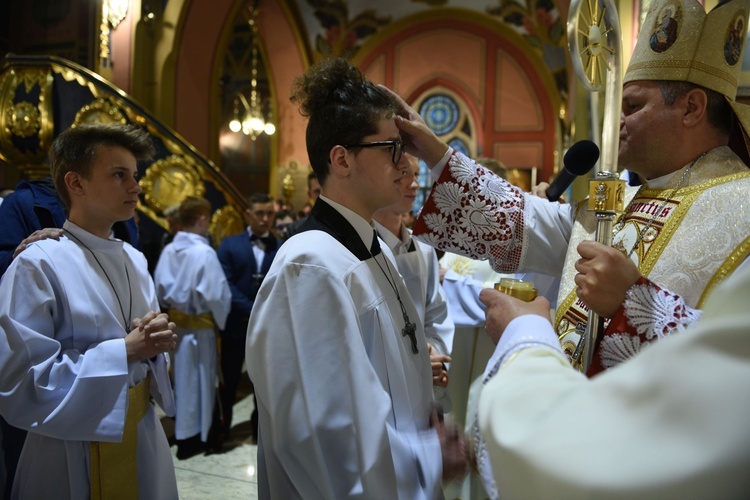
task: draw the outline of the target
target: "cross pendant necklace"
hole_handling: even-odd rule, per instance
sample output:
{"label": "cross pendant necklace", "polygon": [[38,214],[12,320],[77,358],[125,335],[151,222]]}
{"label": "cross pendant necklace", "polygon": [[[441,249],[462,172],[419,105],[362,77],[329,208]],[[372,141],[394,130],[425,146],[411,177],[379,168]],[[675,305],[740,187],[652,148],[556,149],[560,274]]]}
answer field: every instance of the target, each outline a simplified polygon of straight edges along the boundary
{"label": "cross pendant necklace", "polygon": [[410,321],[408,314],[399,293],[389,267],[387,275],[386,272],[380,264],[375,256],[371,254],[371,255],[395,293],[401,309],[405,325],[401,332],[403,337],[407,337],[408,336],[411,341],[412,352],[417,355],[419,352],[416,335],[416,324]]}
{"label": "cross pendant necklace", "polygon": [[128,332],[128,318],[132,318],[132,307],[133,303],[131,283],[126,263],[124,266],[128,287],[129,297],[129,311],[127,316],[126,316],[122,302],[113,283],[105,269],[91,248],[89,247],[80,239],[74,234],[67,229],[63,229],[66,233],[72,237],[91,254],[106,278],[113,292],[118,303],[123,320],[123,324],[126,335]]}

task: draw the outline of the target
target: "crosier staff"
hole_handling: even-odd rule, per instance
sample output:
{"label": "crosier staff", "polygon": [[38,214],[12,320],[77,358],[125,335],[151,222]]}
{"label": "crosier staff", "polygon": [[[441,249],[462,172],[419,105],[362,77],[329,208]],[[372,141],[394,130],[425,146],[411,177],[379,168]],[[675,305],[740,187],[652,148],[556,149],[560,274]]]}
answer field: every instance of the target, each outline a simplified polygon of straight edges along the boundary
{"label": "crosier staff", "polygon": [[[586,89],[595,94],[605,89],[605,102],[601,141],[601,163],[594,169],[598,172],[590,182],[589,205],[588,209],[595,212],[597,222],[596,241],[611,246],[612,240],[612,224],[618,213],[623,212],[625,183],[617,178],[617,168],[622,92],[622,58],[620,22],[613,0],[587,0],[584,11],[581,0],[572,0],[570,7],[567,27],[568,41],[575,72]],[[603,320],[594,312],[589,310],[587,323],[570,361],[585,373],[590,365],[597,339],[603,331]]]}

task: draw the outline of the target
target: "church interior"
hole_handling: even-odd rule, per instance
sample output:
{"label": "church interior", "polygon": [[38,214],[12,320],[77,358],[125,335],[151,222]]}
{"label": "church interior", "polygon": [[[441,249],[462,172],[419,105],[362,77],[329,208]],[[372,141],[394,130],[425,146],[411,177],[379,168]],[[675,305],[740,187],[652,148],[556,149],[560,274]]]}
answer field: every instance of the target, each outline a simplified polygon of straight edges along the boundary
{"label": "church interior", "polygon": [[[575,53],[569,48],[570,10],[581,2],[562,0],[180,0],[17,0],[2,3],[0,34],[0,188],[12,188],[20,181],[48,176],[48,150],[55,137],[70,126],[88,122],[126,123],[141,126],[153,137],[157,152],[153,162],[138,165],[142,190],[136,211],[142,236],[156,241],[170,230],[165,211],[191,194],[206,197],[214,208],[210,230],[214,242],[243,230],[247,196],[264,191],[297,211],[306,205],[309,168],[305,140],[306,121],[289,98],[293,81],[311,65],[327,57],[346,57],[374,82],[384,84],[404,98],[449,145],[471,157],[492,157],[507,167],[512,181],[527,190],[540,181],[549,182],[562,169],[564,154],[575,142],[586,139],[601,144],[607,105],[605,63],[589,48]],[[177,464],[182,498],[256,498],[253,481],[254,445],[240,432],[232,452],[221,457],[208,455]],[[619,21],[622,72],[626,68],[650,0],[619,0],[614,15]],[[427,165],[422,166],[416,212],[432,186]],[[744,64],[738,101],[750,102],[750,64]],[[579,15],[582,24],[605,14],[588,3]],[[589,194],[583,179],[566,195],[574,202]],[[249,416],[253,398],[243,398],[236,413]],[[719,0],[700,0],[708,10]],[[619,124],[619,105],[613,112]],[[591,91],[592,81],[602,91]]]}
{"label": "church interior", "polygon": [[[600,142],[606,92],[590,92],[576,73],[576,58],[568,49],[569,2],[506,0],[424,0],[369,2],[337,0],[222,0],[210,1],[158,0],[72,0],[62,1],[5,2],[0,31],[0,52],[4,55],[0,77],[0,186],[12,188],[19,180],[46,176],[46,152],[53,138],[71,125],[87,121],[135,123],[146,127],[159,146],[156,161],[143,169],[139,219],[144,232],[163,233],[169,228],[163,211],[189,194],[204,195],[216,209],[211,231],[216,240],[240,230],[247,195],[263,191],[299,210],[307,201],[306,178],[310,170],[305,147],[305,121],[289,98],[292,81],[311,65],[325,57],[345,57],[354,63],[373,81],[392,88],[425,117],[435,132],[453,147],[474,157],[492,157],[504,163],[516,183],[528,189],[535,183],[552,179],[561,166],[565,150],[581,138]],[[649,1],[623,0],[617,3],[621,38],[622,68],[626,66]],[[425,166],[416,211],[430,188]],[[572,197],[580,200],[587,193],[574,185]],[[592,65],[590,54],[584,54],[584,65]],[[581,22],[592,19],[582,11]]]}

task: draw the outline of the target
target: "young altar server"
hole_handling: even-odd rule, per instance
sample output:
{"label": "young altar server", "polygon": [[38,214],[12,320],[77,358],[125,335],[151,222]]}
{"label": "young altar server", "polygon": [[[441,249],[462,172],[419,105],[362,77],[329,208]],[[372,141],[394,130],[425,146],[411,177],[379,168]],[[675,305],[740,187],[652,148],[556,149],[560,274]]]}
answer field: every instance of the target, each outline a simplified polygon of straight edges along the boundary
{"label": "young altar server", "polygon": [[211,205],[204,197],[189,196],[180,203],[178,215],[181,228],[162,252],[155,270],[154,279],[159,302],[177,326],[178,342],[174,357],[174,384],[176,405],[175,432],[178,447],[176,457],[182,460],[204,451],[207,443],[215,401],[217,374],[216,328],[223,329],[231,306],[231,291],[215,250],[210,246],[207,238],[210,223]]}
{"label": "young altar server", "polygon": [[375,230],[394,255],[396,265],[403,278],[412,299],[423,323],[431,360],[433,380],[433,390],[436,402],[444,412],[451,412],[451,400],[446,389],[449,383],[447,371],[453,344],[454,324],[448,312],[448,306],[440,282],[440,276],[437,256],[433,248],[411,237],[411,232],[404,224],[402,216],[412,209],[419,187],[418,181],[419,161],[415,156],[405,155],[409,164],[401,181],[399,202],[379,210],[373,215]]}
{"label": "young altar server", "polygon": [[149,135],[135,126],[91,124],[67,129],[54,141],[50,154],[51,175],[68,213],[60,240],[49,239],[32,243],[11,263],[0,285],[0,413],[12,425],[29,431],[13,484],[12,498],[114,498],[113,493],[129,498],[177,498],[175,474],[167,440],[150,400],[154,399],[171,416],[175,407],[168,374],[168,352],[175,348],[176,336],[166,314],[160,314],[145,257],[130,245],[112,237],[112,224],[133,218],[140,190],[137,178],[137,160],[149,159],[154,152]]}
{"label": "young altar server", "polygon": [[292,96],[308,118],[307,145],[310,161],[323,190],[301,232],[282,245],[258,293],[249,322],[246,356],[249,374],[254,383],[259,408],[258,481],[259,498],[378,498],[429,499],[441,497],[441,477],[449,477],[465,469],[465,444],[457,429],[446,427],[434,415],[430,361],[423,325],[388,248],[378,240],[371,222],[374,211],[399,201],[399,186],[407,165],[395,120],[395,102],[343,59],[328,59],[314,66],[296,81]]}

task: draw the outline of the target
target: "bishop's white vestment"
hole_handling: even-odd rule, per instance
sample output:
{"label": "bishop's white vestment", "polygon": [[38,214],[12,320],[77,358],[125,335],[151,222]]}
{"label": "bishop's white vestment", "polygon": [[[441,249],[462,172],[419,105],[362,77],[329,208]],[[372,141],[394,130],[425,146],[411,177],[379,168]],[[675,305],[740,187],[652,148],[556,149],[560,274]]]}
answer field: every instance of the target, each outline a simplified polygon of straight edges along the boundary
{"label": "bishop's white vestment", "polygon": [[[581,205],[557,204],[525,193],[458,152],[452,152],[444,168],[434,167],[440,177],[414,227],[414,235],[433,246],[481,260],[488,260],[498,272],[536,272],[561,277],[555,323],[556,330],[565,351],[572,355],[578,342],[580,329],[587,321],[588,309],[576,296],[574,280],[578,243],[595,238],[596,218]],[[674,173],[651,181],[639,188],[628,188],[625,194],[626,212],[614,225],[613,245],[629,253],[643,275],[661,287],[681,296],[689,307],[700,307],[708,292],[743,263],[750,252],[750,205],[737,203],[750,188],[750,169],[727,147],[718,147],[699,158],[688,173],[689,165]],[[627,351],[620,351],[615,363],[629,358],[651,339],[643,336],[626,341]],[[594,355],[593,374],[601,370],[601,358],[603,353],[610,359],[618,354],[615,346],[605,353],[600,348]],[[608,347],[607,336],[618,332],[607,332],[601,346]]]}

